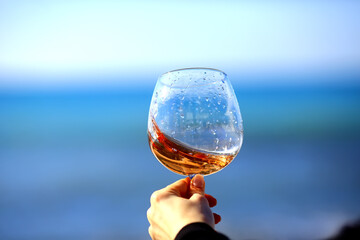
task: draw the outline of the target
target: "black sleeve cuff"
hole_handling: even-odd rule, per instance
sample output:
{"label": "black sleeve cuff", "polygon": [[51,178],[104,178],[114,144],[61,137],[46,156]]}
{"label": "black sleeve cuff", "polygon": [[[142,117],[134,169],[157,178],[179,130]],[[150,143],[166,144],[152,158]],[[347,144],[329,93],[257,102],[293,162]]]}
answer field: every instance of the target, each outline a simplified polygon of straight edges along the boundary
{"label": "black sleeve cuff", "polygon": [[207,224],[198,222],[199,223],[192,223],[187,225],[180,230],[175,239],[176,240],[194,240],[192,239],[201,240],[230,240],[226,236],[217,232],[211,227]]}

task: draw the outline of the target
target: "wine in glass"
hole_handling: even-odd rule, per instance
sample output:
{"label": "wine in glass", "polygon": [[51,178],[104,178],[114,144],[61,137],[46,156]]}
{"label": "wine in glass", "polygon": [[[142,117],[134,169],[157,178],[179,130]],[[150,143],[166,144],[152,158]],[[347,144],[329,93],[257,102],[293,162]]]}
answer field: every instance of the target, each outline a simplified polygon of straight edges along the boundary
{"label": "wine in glass", "polygon": [[208,175],[219,171],[228,165],[237,155],[241,147],[243,139],[243,130],[242,119],[237,99],[233,89],[225,73],[219,70],[207,68],[186,68],[168,72],[161,75],[156,84],[151,102],[148,121],[148,136],[150,148],[158,160],[166,167],[173,172],[191,177],[197,174]]}

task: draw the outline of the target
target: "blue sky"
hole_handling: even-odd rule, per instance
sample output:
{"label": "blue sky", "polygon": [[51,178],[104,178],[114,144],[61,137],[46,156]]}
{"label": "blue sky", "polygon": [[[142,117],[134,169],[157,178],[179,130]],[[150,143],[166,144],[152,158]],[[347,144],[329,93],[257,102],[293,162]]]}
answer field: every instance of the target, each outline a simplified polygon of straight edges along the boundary
{"label": "blue sky", "polygon": [[35,79],[45,76],[64,76],[51,80],[55,83],[86,82],[86,76],[140,76],[154,76],[176,68],[197,66],[212,67],[222,69],[230,75],[242,72],[252,73],[265,72],[353,71],[359,69],[360,57],[360,1],[173,1],[87,1],[83,0],[67,1],[16,1],[0,1],[0,86],[15,81],[11,78],[15,76],[20,79],[18,83],[42,84],[44,82]]}

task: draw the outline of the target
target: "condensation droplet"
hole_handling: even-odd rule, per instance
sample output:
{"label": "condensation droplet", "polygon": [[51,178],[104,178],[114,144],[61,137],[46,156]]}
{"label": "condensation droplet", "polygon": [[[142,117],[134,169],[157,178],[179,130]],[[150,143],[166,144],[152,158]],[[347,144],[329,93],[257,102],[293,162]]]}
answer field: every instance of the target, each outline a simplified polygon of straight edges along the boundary
{"label": "condensation droplet", "polygon": [[209,100],[209,98],[207,97],[205,99],[207,103]]}
{"label": "condensation droplet", "polygon": [[221,101],[218,101],[217,104],[220,105],[221,103]]}
{"label": "condensation droplet", "polygon": [[172,148],[173,152],[177,152],[178,150],[174,148]]}
{"label": "condensation droplet", "polygon": [[191,152],[188,154],[192,156],[194,154]]}
{"label": "condensation droplet", "polygon": [[184,118],[184,114],[180,114],[180,117],[183,119]]}
{"label": "condensation droplet", "polygon": [[232,142],[232,138],[230,136],[229,141],[230,142]]}
{"label": "condensation droplet", "polygon": [[215,140],[216,146],[219,142],[219,139],[217,137]]}
{"label": "condensation droplet", "polygon": [[213,135],[216,135],[216,130],[212,129],[210,130]]}
{"label": "condensation droplet", "polygon": [[179,99],[184,100],[185,97],[183,96]]}
{"label": "condensation droplet", "polygon": [[172,131],[171,134],[174,135],[175,133],[175,131]]}

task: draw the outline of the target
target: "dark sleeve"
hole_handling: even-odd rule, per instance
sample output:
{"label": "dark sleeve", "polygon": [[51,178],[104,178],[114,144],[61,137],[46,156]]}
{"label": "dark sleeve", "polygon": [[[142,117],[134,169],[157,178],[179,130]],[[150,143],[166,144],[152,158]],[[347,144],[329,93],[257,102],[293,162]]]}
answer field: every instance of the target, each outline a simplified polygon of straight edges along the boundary
{"label": "dark sleeve", "polygon": [[226,236],[222,234],[217,232],[211,227],[208,224],[204,223],[192,223],[188,225],[187,225],[180,230],[175,239],[176,240],[195,240],[193,239],[200,240],[230,240]]}

